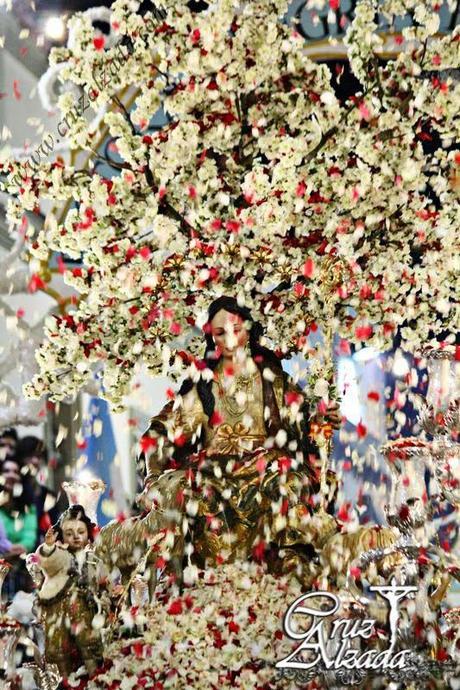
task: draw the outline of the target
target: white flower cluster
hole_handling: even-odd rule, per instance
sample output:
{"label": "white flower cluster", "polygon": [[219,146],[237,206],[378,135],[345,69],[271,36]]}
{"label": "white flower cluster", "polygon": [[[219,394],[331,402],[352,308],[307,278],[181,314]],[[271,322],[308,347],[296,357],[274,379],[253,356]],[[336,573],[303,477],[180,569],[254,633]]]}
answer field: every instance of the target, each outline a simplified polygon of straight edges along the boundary
{"label": "white flower cluster", "polygon": [[[66,272],[66,279],[81,295],[74,312],[50,320],[46,340],[38,354],[41,372],[28,387],[28,395],[50,394],[56,400],[75,393],[102,363],[106,397],[121,407],[136,364],[141,357],[152,372],[179,376],[187,359],[179,353],[214,297],[230,293],[246,303],[284,355],[308,351],[307,334],[316,325],[331,326],[344,338],[385,349],[399,329],[405,348],[415,349],[431,335],[458,323],[458,229],[460,222],[457,179],[460,168],[460,151],[453,146],[460,133],[460,84],[442,70],[460,67],[459,32],[439,38],[432,3],[360,0],[347,39],[351,65],[364,90],[341,104],[333,91],[329,69],[306,58],[302,37],[282,20],[287,2],[271,0],[218,0],[205,12],[195,13],[183,3],[167,2],[165,19],[138,15],[130,2],[118,0],[112,6],[112,29],[123,42],[123,50],[113,44],[105,48],[90,22],[77,14],[72,20],[73,47],[55,50],[51,60],[67,64],[62,76],[92,94],[95,104],[109,106],[103,119],[118,154],[117,174],[109,179],[92,169],[78,171],[58,161],[39,165],[34,172],[16,162],[9,162],[9,191],[19,194],[9,211],[10,219],[21,222],[24,210],[33,210],[43,198],[76,202],[61,223],[51,216],[30,251],[42,261],[53,250],[81,260],[81,267]],[[376,59],[379,42],[375,20],[376,9],[394,17],[403,7],[415,11],[418,27],[406,31],[407,46],[396,59],[382,64]],[[75,144],[93,151],[95,135],[85,129],[83,118],[68,119],[69,135]],[[170,120],[160,131],[151,131],[148,126],[161,103]],[[185,344],[193,355],[202,356],[197,337]],[[60,98],[64,114],[72,111],[69,93]],[[427,151],[426,141],[440,142]]]}
{"label": "white flower cluster", "polygon": [[139,640],[115,644],[106,650],[109,668],[98,673],[82,687],[80,678],[69,679],[68,684],[81,690],[95,690],[118,687],[128,690],[140,687],[241,688],[253,688],[276,682],[275,687],[280,689],[293,687],[292,681],[279,679],[275,663],[295,648],[282,631],[282,618],[288,608],[302,591],[294,578],[275,578],[267,573],[265,567],[249,563],[238,562],[221,566],[218,572],[211,569],[201,572],[199,582],[194,586],[186,587],[182,596],[173,596],[152,606],[147,615],[148,623],[147,630]]}

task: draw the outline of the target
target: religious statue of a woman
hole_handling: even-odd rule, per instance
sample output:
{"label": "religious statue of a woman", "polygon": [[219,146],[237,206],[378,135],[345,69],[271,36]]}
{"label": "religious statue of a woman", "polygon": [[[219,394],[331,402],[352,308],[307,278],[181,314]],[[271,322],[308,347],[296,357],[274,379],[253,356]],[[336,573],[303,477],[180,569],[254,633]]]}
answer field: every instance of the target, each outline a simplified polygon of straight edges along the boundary
{"label": "religious statue of a woman", "polygon": [[[162,526],[180,526],[173,552],[180,572],[186,562],[203,567],[237,559],[265,559],[275,573],[309,565],[315,553],[315,532],[312,528],[313,497],[320,489],[318,449],[309,434],[312,417],[305,395],[283,370],[279,357],[259,343],[262,330],[260,324],[254,321],[248,309],[239,305],[236,299],[224,296],[211,303],[204,331],[206,343],[202,374],[198,381],[185,380],[177,396],[155,416],[142,440],[143,452],[141,458],[145,475],[144,497],[149,497],[153,513],[162,514]],[[339,424],[337,406],[332,405],[324,416],[335,429]]]}

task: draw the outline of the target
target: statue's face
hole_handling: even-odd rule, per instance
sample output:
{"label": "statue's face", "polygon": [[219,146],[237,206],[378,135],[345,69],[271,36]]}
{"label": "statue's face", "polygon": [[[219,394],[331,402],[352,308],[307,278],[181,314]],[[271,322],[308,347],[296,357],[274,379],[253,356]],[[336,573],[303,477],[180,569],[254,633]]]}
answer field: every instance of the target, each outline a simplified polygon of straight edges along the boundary
{"label": "statue's face", "polygon": [[62,525],[63,543],[69,545],[69,550],[73,552],[82,550],[86,547],[89,541],[89,538],[87,526],[83,521],[76,519],[69,520],[65,520]]}
{"label": "statue's face", "polygon": [[234,356],[238,349],[243,349],[247,343],[249,338],[249,334],[244,321],[241,316],[228,312],[224,310],[220,310],[213,318],[210,323],[211,327],[211,334],[217,349],[223,356],[228,358]]}

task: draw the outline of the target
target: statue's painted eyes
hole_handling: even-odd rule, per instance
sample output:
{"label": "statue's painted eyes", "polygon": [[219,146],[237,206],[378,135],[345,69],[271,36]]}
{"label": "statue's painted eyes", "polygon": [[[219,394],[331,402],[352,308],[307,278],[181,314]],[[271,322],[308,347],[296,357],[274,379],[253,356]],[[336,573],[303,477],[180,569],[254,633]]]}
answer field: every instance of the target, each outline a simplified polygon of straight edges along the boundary
{"label": "statue's painted eyes", "polygon": [[[227,331],[223,329],[216,329],[214,333],[215,335],[219,336],[224,335]],[[233,328],[233,332],[236,333],[241,332],[242,328],[241,326],[236,326]],[[231,330],[230,328],[229,331]]]}

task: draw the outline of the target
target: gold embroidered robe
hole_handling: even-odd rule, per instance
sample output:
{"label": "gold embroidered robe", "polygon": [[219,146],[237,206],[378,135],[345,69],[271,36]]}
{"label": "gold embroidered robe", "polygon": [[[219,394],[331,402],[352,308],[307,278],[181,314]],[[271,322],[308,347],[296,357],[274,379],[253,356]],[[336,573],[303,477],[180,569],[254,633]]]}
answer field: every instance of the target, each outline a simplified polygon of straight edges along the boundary
{"label": "gold embroidered robe", "polygon": [[[212,565],[226,560],[245,559],[269,554],[274,569],[281,573],[289,560],[291,570],[300,561],[308,563],[315,553],[314,544],[321,538],[317,527],[313,528],[310,518],[312,512],[311,495],[318,490],[318,460],[315,447],[310,445],[311,452],[307,458],[301,441],[308,433],[308,420],[305,414],[303,392],[279,371],[267,385],[260,370],[256,372],[246,394],[247,406],[240,412],[237,405],[229,403],[217,368],[212,387],[216,407],[210,420],[205,413],[195,386],[178,401],[170,402],[152,420],[146,438],[151,438],[151,449],[145,455],[145,485],[150,490],[165,518],[163,524],[179,524],[186,514],[189,528],[176,552],[180,558],[185,541],[191,541],[194,549],[191,560],[201,566]],[[335,528],[335,520],[328,515],[328,529]],[[158,519],[158,515],[144,518],[143,524]],[[283,559],[278,555],[284,548]]]}

